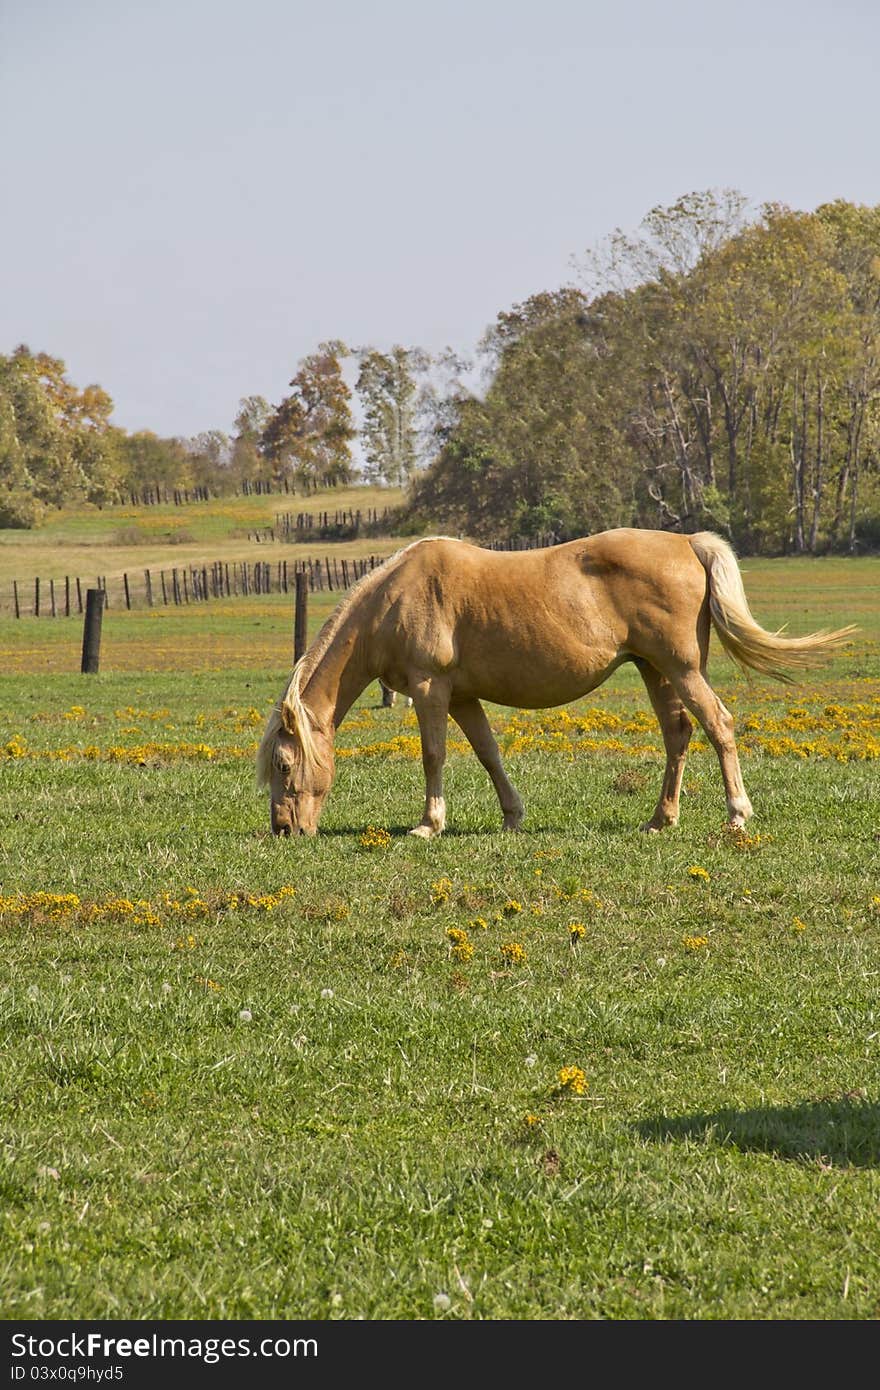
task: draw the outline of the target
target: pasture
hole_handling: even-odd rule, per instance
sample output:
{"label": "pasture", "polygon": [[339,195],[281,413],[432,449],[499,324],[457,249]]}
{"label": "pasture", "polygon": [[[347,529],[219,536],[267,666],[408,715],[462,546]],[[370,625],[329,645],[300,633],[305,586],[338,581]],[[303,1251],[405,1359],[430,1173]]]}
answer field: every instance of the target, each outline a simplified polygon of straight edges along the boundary
{"label": "pasture", "polygon": [[48,582],[56,582],[60,608],[64,578],[81,579],[83,589],[96,583],[99,573],[106,581],[112,607],[123,607],[122,574],[129,573],[139,601],[143,605],[143,571],[224,562],[230,566],[245,561],[292,562],[338,552],[351,560],[374,553],[386,557],[401,543],[385,536],[352,538],[343,545],[314,538],[300,543],[254,543],[253,536],[272,528],[277,514],[306,512],[312,514],[376,510],[380,513],[399,504],[402,494],[398,488],[355,486],[328,490],[306,497],[278,494],[212,498],[183,505],[124,506],[59,509],[41,527],[32,531],[0,530],[0,616],[14,614],[13,581],[17,581],[23,612],[32,613],[34,578],[42,580],[42,613],[49,612]]}
{"label": "pasture", "polygon": [[[880,996],[880,789],[880,625],[876,603],[880,561],[745,561],[744,580],[756,619],[794,634],[856,621],[863,632],[835,663],[791,687],[741,676],[714,644],[712,682],[735,714],[745,782],[757,812],[742,832],[727,833],[720,770],[702,737],[693,741],[679,827],[649,838],[637,830],[654,805],[664,764],[661,739],[638,676],[626,669],[579,704],[546,713],[490,709],[508,772],[527,803],[523,833],[500,835],[497,802],[483,770],[451,729],[445,835],[426,842],[407,837],[424,799],[415,720],[405,706],[383,709],[373,685],[339,730],[337,775],[316,840],[274,840],[253,781],[253,751],[291,665],[293,602],[275,594],[177,609],[105,614],[101,675],[79,676],[80,623],[0,619],[2,1123],[0,1127],[0,1317],[17,1318],[875,1319],[880,1311]],[[337,595],[310,596],[313,633]]]}

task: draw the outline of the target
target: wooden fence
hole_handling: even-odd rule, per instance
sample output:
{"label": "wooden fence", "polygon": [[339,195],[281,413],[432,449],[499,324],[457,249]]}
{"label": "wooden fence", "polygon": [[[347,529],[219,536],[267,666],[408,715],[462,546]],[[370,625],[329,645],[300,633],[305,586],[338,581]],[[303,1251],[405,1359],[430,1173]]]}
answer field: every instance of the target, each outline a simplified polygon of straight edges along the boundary
{"label": "wooden fence", "polygon": [[[305,574],[309,592],[343,592],[383,561],[381,556],[372,555],[358,559],[329,556],[295,560],[227,562],[223,561],[158,569],[146,569],[110,577],[99,574],[95,580],[84,580],[78,576],[66,576],[62,579],[12,581],[11,594],[0,606],[16,618],[35,617],[67,617],[84,612],[86,588],[93,587],[103,589],[105,608],[124,609],[166,607],[224,599],[295,591],[297,572]],[[485,547],[494,550],[521,550],[539,548],[555,542],[554,536],[488,542]]]}
{"label": "wooden fence", "polygon": [[294,592],[296,572],[305,573],[309,591],[345,591],[382,560],[373,555],[360,559],[325,558],[290,561],[223,562],[128,572],[116,577],[98,575],[93,581],[67,576],[63,580],[43,582],[38,578],[28,584],[12,583],[12,615],[17,618],[32,617],[68,617],[83,612],[87,587],[96,587],[104,591],[105,608],[126,609],[183,605],[217,599]]}
{"label": "wooden fence", "polygon": [[[184,488],[156,482],[136,489],[127,489],[123,495],[109,501],[106,505],[140,505],[144,506],[171,505],[180,506],[202,501],[206,501],[228,495],[203,486]],[[234,496],[285,495],[296,495],[297,490],[307,496],[311,488],[301,485],[298,489],[287,478],[280,481],[260,480],[242,480],[234,490]]]}

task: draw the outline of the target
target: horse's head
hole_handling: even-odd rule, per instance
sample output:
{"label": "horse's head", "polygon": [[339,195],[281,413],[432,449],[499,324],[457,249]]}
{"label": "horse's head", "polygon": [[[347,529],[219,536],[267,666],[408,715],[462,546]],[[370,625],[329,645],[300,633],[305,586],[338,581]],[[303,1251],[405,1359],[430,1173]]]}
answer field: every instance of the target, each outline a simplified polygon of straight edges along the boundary
{"label": "horse's head", "polygon": [[315,835],[324,801],[333,781],[334,770],[333,738],[318,729],[312,729],[310,739],[311,747],[306,751],[298,734],[280,729],[275,738],[269,782],[272,832],[277,835]]}

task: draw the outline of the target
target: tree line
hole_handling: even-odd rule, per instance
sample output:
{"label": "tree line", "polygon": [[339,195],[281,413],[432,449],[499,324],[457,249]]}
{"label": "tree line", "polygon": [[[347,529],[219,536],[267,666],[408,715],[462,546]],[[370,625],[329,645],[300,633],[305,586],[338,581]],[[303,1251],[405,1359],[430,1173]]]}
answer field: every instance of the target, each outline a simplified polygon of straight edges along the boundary
{"label": "tree line", "polygon": [[[362,462],[359,475],[368,481],[401,486],[427,456],[446,397],[443,385],[459,368],[453,353],[432,356],[421,349],[396,346],[386,353],[372,347],[353,349],[334,339],[300,361],[287,394],[275,407],[258,394],[240,400],[232,435],[212,429],[190,439],[164,438],[148,430],[129,433],[111,423],[112,399],[101,386],[76,387],[68,380],[64,360],[21,346],[0,359],[0,527],[33,527],[54,507],[86,502],[101,506],[147,491],[166,493],[187,490],[224,494],[265,485],[303,494],[353,481],[357,473],[352,445],[359,437]],[[357,371],[354,391],[347,382],[344,366],[350,357]],[[358,428],[352,406],[356,396],[363,422]]]}
{"label": "tree line", "polygon": [[749,554],[849,551],[880,544],[880,208],[835,201],[807,214],[771,204],[749,220],[740,193],[691,193],[670,207],[653,209],[634,238],[617,232],[580,264],[579,284],[536,295],[500,315],[481,345],[490,370],[485,392],[459,397],[434,461],[414,482],[411,506],[429,520],[480,537],[550,532],[562,538],[619,525],[722,531]]}
{"label": "tree line", "polygon": [[32,526],[49,507],[82,500],[100,505],[145,488],[202,488],[219,494],[255,483],[303,493],[354,481],[357,440],[363,479],[407,487],[407,528],[438,527],[481,538],[551,535],[563,538],[618,525],[721,530],[745,553],[852,551],[880,544],[880,209],[837,200],[807,214],[773,203],[751,216],[741,193],[696,192],[650,212],[634,237],[617,231],[580,263],[576,283],[539,293],[499,313],[478,347],[483,382],[479,390],[464,385],[472,365],[448,351],[434,357],[418,347],[355,348],[331,339],[302,359],[278,405],[256,394],[241,399],[231,435],[215,429],[184,441],[111,425],[112,399],[99,385],[78,389],[68,382],[63,361],[21,346],[0,361],[0,526]]}

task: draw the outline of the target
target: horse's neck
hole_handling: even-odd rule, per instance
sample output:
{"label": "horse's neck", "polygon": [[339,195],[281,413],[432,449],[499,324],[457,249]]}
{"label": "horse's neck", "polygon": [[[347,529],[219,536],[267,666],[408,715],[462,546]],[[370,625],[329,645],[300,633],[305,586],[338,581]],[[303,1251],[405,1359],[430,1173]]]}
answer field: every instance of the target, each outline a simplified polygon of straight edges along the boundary
{"label": "horse's neck", "polygon": [[336,729],[353,703],[369,682],[371,675],[367,668],[361,643],[354,625],[344,623],[331,640],[304,683],[302,694],[304,702],[322,727],[330,732]]}

